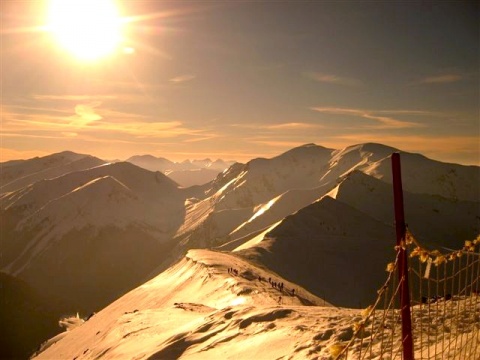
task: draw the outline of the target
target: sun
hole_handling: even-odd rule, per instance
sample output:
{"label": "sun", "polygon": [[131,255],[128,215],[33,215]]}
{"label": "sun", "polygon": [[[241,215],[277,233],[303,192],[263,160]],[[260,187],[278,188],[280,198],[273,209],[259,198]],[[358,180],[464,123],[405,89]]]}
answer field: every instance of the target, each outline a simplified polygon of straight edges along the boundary
{"label": "sun", "polygon": [[47,28],[57,40],[61,46],[67,50],[77,58],[81,60],[92,61],[102,58],[114,52],[119,46],[122,40],[122,20],[117,6],[113,0],[50,0],[48,8],[48,23]]}

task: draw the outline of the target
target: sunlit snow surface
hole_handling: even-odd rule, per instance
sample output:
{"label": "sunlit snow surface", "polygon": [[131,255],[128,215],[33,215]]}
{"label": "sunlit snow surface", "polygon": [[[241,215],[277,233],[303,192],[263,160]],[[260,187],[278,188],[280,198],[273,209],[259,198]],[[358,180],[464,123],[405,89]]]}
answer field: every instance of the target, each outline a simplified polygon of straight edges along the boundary
{"label": "sunlit snow surface", "polygon": [[[127,294],[82,324],[56,337],[45,344],[43,351],[37,355],[37,359],[202,359],[276,359],[280,358],[307,359],[331,359],[330,347],[334,345],[345,343],[353,337],[352,325],[363,318],[360,310],[333,307],[299,287],[230,254],[203,250],[189,251],[186,258],[155,278]],[[473,318],[465,327],[476,330],[476,339],[470,334],[470,340],[460,337],[447,349],[441,336],[432,336],[423,341],[422,348],[424,353],[443,346],[446,352],[454,353],[468,341],[478,341],[478,326]],[[371,358],[379,358],[380,336],[373,346]],[[268,277],[273,281],[283,282],[286,290],[282,291],[269,285]],[[427,312],[413,310],[414,322],[421,322]],[[358,345],[353,345],[349,358],[355,359]],[[428,323],[423,319],[424,324],[434,331],[437,325]],[[239,275],[231,274],[230,268],[237,270]],[[296,290],[295,296],[290,295],[293,286]]]}

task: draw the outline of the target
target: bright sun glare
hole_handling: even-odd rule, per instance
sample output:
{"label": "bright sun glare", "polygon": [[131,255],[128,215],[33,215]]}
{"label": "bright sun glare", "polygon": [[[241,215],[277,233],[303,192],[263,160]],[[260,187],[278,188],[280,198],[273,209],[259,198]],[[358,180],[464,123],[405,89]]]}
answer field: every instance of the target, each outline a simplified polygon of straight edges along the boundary
{"label": "bright sun glare", "polygon": [[48,28],[62,46],[79,59],[87,61],[92,61],[101,58],[110,54],[119,46],[122,39],[122,24],[118,8],[113,0],[50,0],[48,11]]}

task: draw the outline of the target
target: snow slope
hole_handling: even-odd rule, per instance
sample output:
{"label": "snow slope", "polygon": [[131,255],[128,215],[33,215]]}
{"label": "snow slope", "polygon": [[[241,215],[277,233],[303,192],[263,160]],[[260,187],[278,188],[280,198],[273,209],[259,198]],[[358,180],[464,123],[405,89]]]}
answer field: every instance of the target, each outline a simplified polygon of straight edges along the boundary
{"label": "snow slope", "polygon": [[91,168],[105,163],[104,161],[89,155],[76,154],[76,153],[66,151],[39,158],[35,158],[27,160],[19,160],[0,163],[0,194],[16,190],[43,179],[50,179],[71,172]]}
{"label": "snow slope", "polygon": [[[327,149],[311,143],[291,150],[272,159],[255,159],[244,165],[238,164],[219,176],[206,193],[207,197],[188,205],[185,221],[175,236],[186,248],[216,246],[243,238],[247,241],[263,229],[319,199],[326,194],[338,191],[337,186],[352,173],[363,173],[373,178],[370,187],[380,187],[383,195],[377,199],[376,207],[379,219],[391,224],[393,220],[391,192],[391,154],[398,150],[384,145],[369,143],[350,146],[340,150]],[[423,237],[429,224],[446,224],[435,227],[434,240],[440,237],[449,224],[455,224],[450,234],[460,237],[469,236],[479,228],[475,207],[479,200],[480,167],[443,163],[425,158],[421,155],[401,152],[402,169],[405,179],[403,189],[408,192],[413,216],[420,216],[424,226],[418,226]],[[365,192],[361,200],[355,201],[355,189],[351,189],[349,203],[360,203],[369,196]],[[463,220],[461,214],[466,212],[467,216]],[[421,200],[414,200],[414,193]],[[366,214],[373,215],[373,210]],[[365,187],[357,190],[365,191]],[[423,210],[418,212],[417,206]]]}
{"label": "snow slope", "polygon": [[[480,166],[466,166],[457,164],[445,163],[429,159],[420,154],[413,154],[401,152],[401,163],[402,181],[403,189],[413,193],[422,194],[439,195],[454,200],[459,200],[480,201]],[[392,183],[391,162],[389,158],[385,158],[377,162],[373,163],[366,168],[364,172],[382,180],[388,183]]]}
{"label": "snow slope", "polygon": [[[35,359],[70,358],[129,358],[173,359],[182,357],[225,358],[276,358],[293,353],[296,358],[306,358],[318,354],[325,345],[345,336],[344,331],[355,311],[345,310],[343,318],[339,318],[337,311],[322,300],[273,273],[230,254],[201,250],[188,252],[186,257],[174,266],[143,285],[133,290],[66,334],[62,339],[39,354]],[[269,277],[286,285],[283,291],[271,286],[268,281]],[[238,270],[238,275],[229,274],[229,267]],[[295,296],[291,295],[291,288],[296,288]],[[341,328],[332,330],[333,325]],[[323,306],[305,306],[315,304]]]}
{"label": "snow slope", "polygon": [[166,197],[174,197],[179,194],[176,184],[161,173],[154,173],[142,169],[128,163],[123,163],[108,164],[99,166],[85,170],[71,172],[59,177],[52,179],[39,181],[13,192],[5,193],[0,195],[0,202],[1,208],[6,210],[21,209],[23,216],[28,216],[44,207],[51,201],[57,199],[74,191],[99,178],[108,177],[115,179],[117,184],[127,190],[129,189],[145,200],[153,201],[162,199]]}
{"label": "snow slope", "polygon": [[235,253],[252,261],[260,263],[284,277],[308,289],[336,306],[351,307],[361,307],[372,302],[376,295],[376,291],[385,279],[385,264],[393,260],[395,253],[394,248],[395,242],[393,228],[347,205],[326,195],[320,200],[287,217],[265,235],[261,241],[248,248],[246,246],[238,248]]}
{"label": "snow slope", "polygon": [[[348,343],[353,337],[353,325],[362,320],[364,311],[334,307],[310,294],[304,289],[286,281],[276,274],[230,254],[203,250],[189,251],[186,257],[166,271],[128,293],[98,313],[90,316],[84,321],[72,316],[71,323],[77,325],[44,343],[33,359],[239,359],[331,359],[335,349]],[[468,341],[480,341],[480,332],[473,316],[464,319],[461,323],[461,335],[456,330],[452,336],[448,333],[443,336],[442,323],[428,323],[429,312],[415,305],[412,310],[414,324],[428,324],[429,338],[415,339],[416,358],[420,358],[420,354],[427,356],[435,351],[448,357],[454,354],[459,355],[459,350]],[[380,336],[375,336],[369,359],[386,359],[378,352],[381,345],[395,339],[393,352],[397,353],[400,342],[400,330],[394,335],[390,335],[390,316]],[[463,299],[457,303],[451,302],[435,309],[454,327],[456,322],[451,316],[470,299]],[[369,341],[369,333],[367,329],[364,343],[359,337],[349,353],[349,358],[356,358],[355,350],[363,349],[365,355],[365,346]],[[461,351],[464,358],[476,359],[480,354],[472,346]],[[267,277],[279,282],[284,282],[287,291],[281,291],[269,284]],[[232,274],[230,268],[237,270],[239,274]],[[295,295],[290,291],[292,287],[296,289]]]}
{"label": "snow slope", "polygon": [[[309,289],[314,293],[339,306],[358,307],[370,301],[382,279],[385,263],[393,260],[393,248],[395,244],[395,236],[393,227],[393,192],[390,185],[359,171],[353,171],[325,196],[320,200],[286,217],[262,236],[253,233],[254,237],[245,237],[241,240],[244,244],[233,250],[249,259],[258,261],[285,277]],[[433,249],[458,248],[463,245],[464,240],[473,239],[480,233],[480,202],[455,200],[427,194],[416,194],[405,191],[404,196],[406,218],[409,228],[418,240]],[[241,242],[233,240],[237,247]]]}
{"label": "snow slope", "polygon": [[[421,194],[404,191],[403,195],[406,220],[410,230],[415,234],[416,238],[429,245],[437,247],[443,246],[451,248],[457,247],[462,240],[475,238],[480,232],[480,199],[473,201],[461,200],[443,197],[439,195]],[[387,224],[393,224],[394,215],[393,200],[393,193],[391,185],[359,171],[354,171],[341,182],[329,195]]]}
{"label": "snow slope", "polygon": [[0,233],[2,240],[2,256],[0,264],[3,270],[30,282],[36,289],[68,298],[73,304],[80,303],[86,309],[95,310],[107,304],[122,293],[143,280],[168,254],[173,234],[183,221],[185,195],[174,182],[161,173],[153,173],[128,163],[114,163],[71,173],[53,179],[41,181],[2,197],[2,226]]}
{"label": "snow slope", "polygon": [[[320,186],[319,179],[322,170],[326,165],[332,150],[311,144],[294,149],[272,159],[255,159],[244,165],[237,164],[216,179],[212,185],[212,190],[206,193],[210,196],[188,208],[184,225],[177,232],[176,237],[194,246],[204,240],[219,238],[225,242],[232,239],[227,236],[245,222],[249,222],[258,210],[285,192],[296,189],[308,189]],[[216,215],[221,212],[235,214],[236,223],[215,221]],[[293,211],[300,205],[292,205]],[[272,216],[272,221],[278,217]]]}

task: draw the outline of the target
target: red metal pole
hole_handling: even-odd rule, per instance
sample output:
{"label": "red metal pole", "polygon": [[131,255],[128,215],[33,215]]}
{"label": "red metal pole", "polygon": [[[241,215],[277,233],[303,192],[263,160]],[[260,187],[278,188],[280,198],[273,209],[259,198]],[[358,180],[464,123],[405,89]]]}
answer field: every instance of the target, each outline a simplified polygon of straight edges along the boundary
{"label": "red metal pole", "polygon": [[408,272],[407,251],[400,245],[405,241],[406,231],[406,227],[404,215],[403,192],[401,178],[400,153],[392,153],[392,170],[393,182],[394,200],[395,216],[396,238],[396,243],[399,248],[398,273],[400,284],[400,300],[402,323],[402,334],[403,356],[403,360],[414,360],[410,305],[410,300],[408,280]]}

